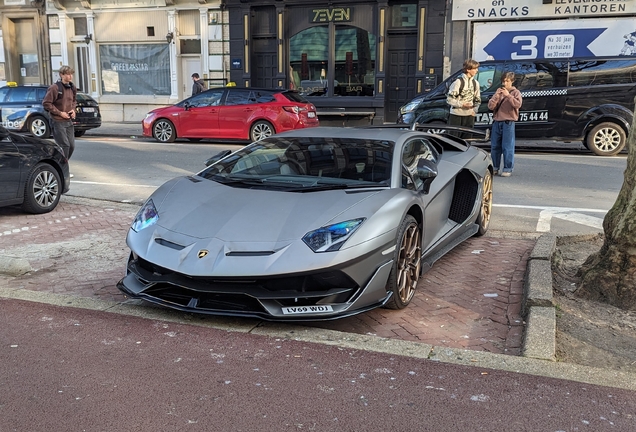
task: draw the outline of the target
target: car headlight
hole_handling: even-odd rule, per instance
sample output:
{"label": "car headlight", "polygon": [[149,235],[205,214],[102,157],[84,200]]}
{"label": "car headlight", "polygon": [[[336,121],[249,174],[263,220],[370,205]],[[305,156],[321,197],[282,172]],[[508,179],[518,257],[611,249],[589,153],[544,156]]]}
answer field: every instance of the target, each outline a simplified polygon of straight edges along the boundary
{"label": "car headlight", "polygon": [[423,100],[425,98],[421,97],[412,100],[403,106],[399,109],[400,113],[403,114],[413,111],[418,107]]}
{"label": "car headlight", "polygon": [[346,241],[362,223],[366,218],[361,218],[352,220],[341,222],[314,230],[306,234],[302,239],[314,252],[326,252],[339,250]]}
{"label": "car headlight", "polygon": [[131,227],[136,233],[144,229],[157,223],[159,216],[155,206],[151,198],[141,207],[133,221]]}

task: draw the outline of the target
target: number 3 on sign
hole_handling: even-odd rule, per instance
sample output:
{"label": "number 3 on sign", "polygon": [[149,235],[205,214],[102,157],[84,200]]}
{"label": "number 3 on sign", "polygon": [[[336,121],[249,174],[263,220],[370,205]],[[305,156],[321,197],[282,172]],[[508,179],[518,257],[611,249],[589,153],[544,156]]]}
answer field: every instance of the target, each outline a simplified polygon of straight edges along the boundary
{"label": "number 3 on sign", "polygon": [[536,47],[538,42],[538,38],[533,35],[527,35],[523,36],[517,36],[513,37],[512,42],[515,44],[521,44],[519,47],[519,51],[511,53],[511,59],[536,59],[538,51]]}

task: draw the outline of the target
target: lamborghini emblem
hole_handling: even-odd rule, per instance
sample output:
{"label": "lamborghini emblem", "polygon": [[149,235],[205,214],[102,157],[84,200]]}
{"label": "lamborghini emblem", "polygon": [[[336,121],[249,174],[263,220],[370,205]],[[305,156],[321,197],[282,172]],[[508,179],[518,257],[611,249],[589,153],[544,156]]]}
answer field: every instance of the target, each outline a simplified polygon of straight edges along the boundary
{"label": "lamborghini emblem", "polygon": [[203,258],[209,254],[209,251],[204,249],[200,250],[199,250],[197,255],[199,259]]}

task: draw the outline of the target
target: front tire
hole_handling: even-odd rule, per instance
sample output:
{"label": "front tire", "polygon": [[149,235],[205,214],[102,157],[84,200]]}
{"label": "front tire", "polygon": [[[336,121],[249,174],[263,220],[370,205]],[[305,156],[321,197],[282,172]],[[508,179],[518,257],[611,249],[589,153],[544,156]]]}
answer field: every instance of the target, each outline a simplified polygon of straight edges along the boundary
{"label": "front tire", "polygon": [[85,131],[83,130],[75,130],[74,132],[74,136],[77,137],[82,137],[85,133]]}
{"label": "front tire", "polygon": [[604,122],[594,127],[588,134],[586,140],[587,147],[595,154],[601,156],[610,156],[618,154],[626,145],[626,133],[618,124],[610,122]]}
{"label": "front tire", "polygon": [[268,137],[276,133],[275,132],[274,128],[269,122],[263,121],[256,121],[250,129],[250,139],[254,142]]}
{"label": "front tire", "polygon": [[50,125],[47,119],[41,116],[33,116],[28,121],[28,130],[32,135],[36,137],[45,139],[50,137],[51,133]]}
{"label": "front tire", "polygon": [[160,142],[164,142],[169,143],[174,142],[177,136],[175,128],[173,123],[168,120],[164,119],[159,119],[153,126],[153,134],[154,138]]}
{"label": "front tire", "polygon": [[483,180],[481,203],[480,211],[476,221],[479,227],[476,236],[483,236],[488,230],[492,212],[492,175],[489,169],[487,170]]}
{"label": "front tire", "polygon": [[52,211],[57,205],[61,196],[62,188],[60,176],[55,168],[48,164],[44,163],[39,163],[31,172],[26,182],[22,209],[26,212],[36,214],[46,213]]}
{"label": "front tire", "polygon": [[421,268],[421,230],[415,218],[410,215],[407,215],[400,226],[398,233],[398,240],[395,252],[393,266],[390,273],[387,285],[387,290],[393,292],[391,299],[386,303],[385,307],[391,309],[403,309],[409,304],[413,297],[416,289],[420,274]]}

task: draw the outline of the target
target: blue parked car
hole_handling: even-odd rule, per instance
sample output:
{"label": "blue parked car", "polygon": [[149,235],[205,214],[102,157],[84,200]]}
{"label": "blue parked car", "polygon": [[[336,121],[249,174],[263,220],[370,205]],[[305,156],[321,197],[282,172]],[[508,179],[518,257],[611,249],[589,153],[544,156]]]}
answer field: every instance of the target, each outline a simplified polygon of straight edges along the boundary
{"label": "blue parked car", "polygon": [[[51,136],[50,117],[41,104],[49,86],[38,85],[32,86],[17,85],[13,82],[8,85],[0,88],[0,124],[8,130],[19,132],[27,132],[39,138],[47,138]],[[101,126],[101,116],[98,103],[93,98],[86,94],[77,92],[77,100],[76,117],[74,123],[76,137],[82,136],[87,130]]]}

